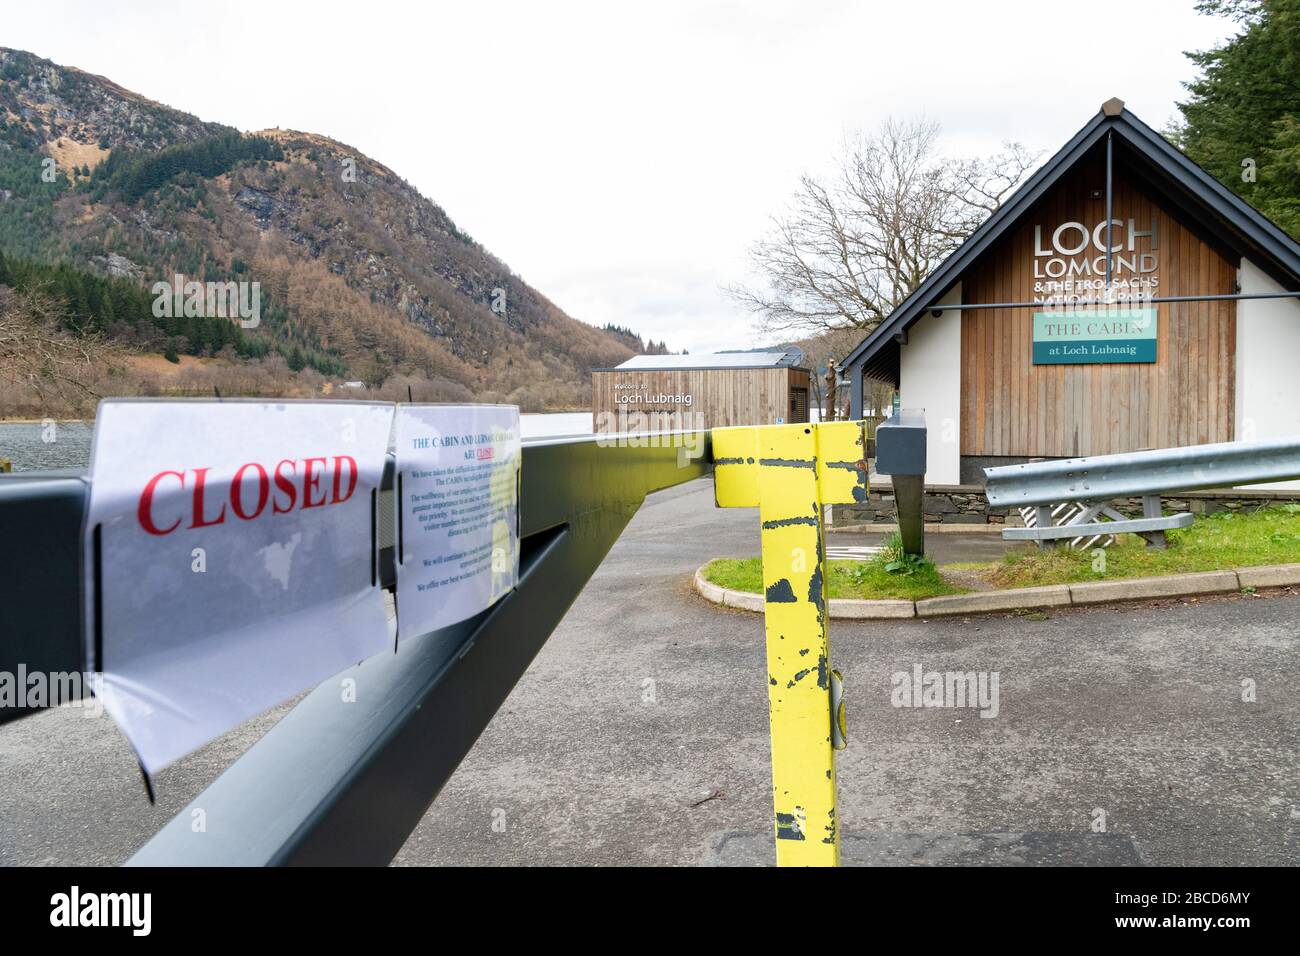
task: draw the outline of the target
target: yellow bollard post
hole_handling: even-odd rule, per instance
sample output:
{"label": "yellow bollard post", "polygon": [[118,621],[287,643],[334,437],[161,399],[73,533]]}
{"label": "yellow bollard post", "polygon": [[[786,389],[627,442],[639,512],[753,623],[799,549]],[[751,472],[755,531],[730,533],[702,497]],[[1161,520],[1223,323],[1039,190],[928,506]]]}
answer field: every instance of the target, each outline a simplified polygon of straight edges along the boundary
{"label": "yellow bollard post", "polygon": [[782,866],[838,866],[840,825],[837,817],[834,751],[845,738],[838,674],[831,669],[827,621],[827,596],[823,505],[866,501],[867,483],[863,422],[823,423],[713,429],[715,496],[719,507],[758,507],[760,514],[777,865]]}

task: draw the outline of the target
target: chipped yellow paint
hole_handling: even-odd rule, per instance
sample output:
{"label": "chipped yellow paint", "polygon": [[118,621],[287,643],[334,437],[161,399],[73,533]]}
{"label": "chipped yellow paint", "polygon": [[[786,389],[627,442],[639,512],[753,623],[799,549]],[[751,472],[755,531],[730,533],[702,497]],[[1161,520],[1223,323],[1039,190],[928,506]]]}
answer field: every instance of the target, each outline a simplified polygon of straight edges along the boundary
{"label": "chipped yellow paint", "polygon": [[783,866],[838,866],[839,844],[832,720],[830,651],[827,627],[823,505],[865,501],[867,486],[862,422],[838,422],[714,429],[715,493],[719,507],[759,507],[763,574],[777,864]]}

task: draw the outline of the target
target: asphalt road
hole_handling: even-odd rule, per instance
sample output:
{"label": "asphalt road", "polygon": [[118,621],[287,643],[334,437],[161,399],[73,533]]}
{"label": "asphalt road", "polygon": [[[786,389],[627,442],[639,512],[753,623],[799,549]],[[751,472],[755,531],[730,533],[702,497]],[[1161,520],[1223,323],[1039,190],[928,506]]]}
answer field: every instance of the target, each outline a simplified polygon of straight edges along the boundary
{"label": "asphalt road", "polygon": [[[935,621],[832,622],[833,661],[847,679],[850,744],[837,763],[846,855],[863,862],[1129,862],[1159,864],[1295,864],[1300,858],[1299,596],[1280,595]],[[762,620],[756,614],[719,608],[700,599],[689,586],[693,570],[711,556],[757,554],[757,512],[713,509],[707,480],[662,493],[649,500],[398,856],[398,864],[679,864],[763,862],[771,816]],[[62,709],[0,728],[0,863],[119,863],[277,719],[283,709],[241,728],[168,769],[157,778],[158,806],[148,805],[130,752],[110,721]],[[891,674],[924,670],[998,672],[998,716],[982,719],[975,708],[894,708]],[[997,548],[989,541],[945,545],[934,535],[936,548]],[[1245,679],[1253,680],[1257,701],[1242,701]],[[1104,811],[1106,833],[1092,832]]]}

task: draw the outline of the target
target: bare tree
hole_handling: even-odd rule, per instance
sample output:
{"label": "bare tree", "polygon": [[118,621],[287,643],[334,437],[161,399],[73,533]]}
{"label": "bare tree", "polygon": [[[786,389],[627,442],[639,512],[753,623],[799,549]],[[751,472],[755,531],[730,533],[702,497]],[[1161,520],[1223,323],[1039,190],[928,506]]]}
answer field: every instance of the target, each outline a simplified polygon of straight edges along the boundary
{"label": "bare tree", "polygon": [[892,312],[967,236],[1021,184],[1038,159],[1016,144],[1006,144],[1004,152],[984,159],[949,160],[937,153],[939,126],[935,122],[887,120],[876,134],[847,142],[834,174],[827,182],[805,174],[788,214],[774,218],[772,232],[751,246],[751,260],[767,286],[760,289],[732,287],[729,293],[761,315],[762,329],[769,333],[814,333],[849,328],[868,332]]}
{"label": "bare tree", "polygon": [[17,390],[19,395],[48,411],[80,410],[94,403],[99,396],[93,386],[104,361],[114,351],[93,334],[67,332],[60,326],[61,308],[56,300],[39,290],[20,293],[6,287],[0,287],[0,383]]}

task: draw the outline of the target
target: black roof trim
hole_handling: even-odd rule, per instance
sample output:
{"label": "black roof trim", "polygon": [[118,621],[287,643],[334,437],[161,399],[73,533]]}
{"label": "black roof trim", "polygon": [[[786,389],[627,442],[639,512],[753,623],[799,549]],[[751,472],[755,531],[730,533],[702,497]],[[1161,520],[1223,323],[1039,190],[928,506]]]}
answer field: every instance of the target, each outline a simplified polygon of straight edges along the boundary
{"label": "black roof trim", "polygon": [[1186,198],[1184,205],[1216,218],[1239,244],[1261,260],[1256,263],[1282,283],[1300,284],[1300,245],[1254,208],[1241,199],[1125,108],[1118,115],[1108,116],[1100,111],[1019,189],[1006,204],[999,208],[869,335],[841,362],[842,367],[861,366],[874,377],[896,380],[898,372],[898,344],[894,337],[905,331],[958,282],[965,270],[1024,215],[1081,159],[1111,131],[1119,142],[1132,148],[1156,170],[1164,174]]}

